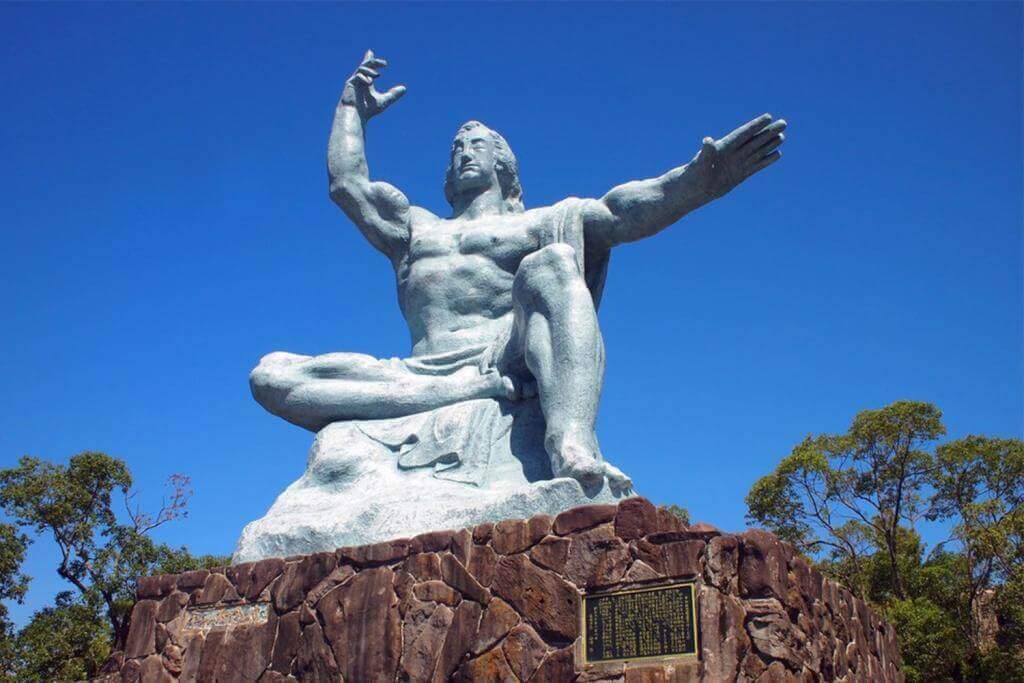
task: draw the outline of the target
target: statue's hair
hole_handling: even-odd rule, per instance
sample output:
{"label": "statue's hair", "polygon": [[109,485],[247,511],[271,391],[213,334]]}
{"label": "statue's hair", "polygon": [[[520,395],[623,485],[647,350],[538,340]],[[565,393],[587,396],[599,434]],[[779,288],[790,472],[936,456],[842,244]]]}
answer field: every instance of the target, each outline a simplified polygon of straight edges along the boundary
{"label": "statue's hair", "polygon": [[[506,208],[509,212],[521,212],[525,210],[522,197],[523,193],[519,178],[517,159],[504,138],[498,132],[475,120],[470,120],[460,126],[456,133],[455,138],[461,133],[476,127],[480,127],[486,129],[491,137],[495,150],[495,170]],[[454,176],[455,170],[454,157],[451,152],[445,177],[444,190],[445,197],[449,204],[453,206],[454,196]],[[454,152],[454,139],[451,150]]]}

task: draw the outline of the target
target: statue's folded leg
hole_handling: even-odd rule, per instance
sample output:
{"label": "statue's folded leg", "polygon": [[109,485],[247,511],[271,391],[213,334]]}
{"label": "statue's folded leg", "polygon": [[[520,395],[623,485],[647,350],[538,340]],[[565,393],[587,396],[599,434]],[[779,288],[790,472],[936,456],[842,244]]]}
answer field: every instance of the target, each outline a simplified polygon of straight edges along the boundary
{"label": "statue's folded leg", "polygon": [[250,385],[255,399],[268,411],[306,429],[316,432],[332,422],[348,420],[396,418],[467,400],[489,397],[507,397],[512,391],[511,383],[495,371],[483,373],[473,364],[454,370],[451,374],[425,375],[412,372],[399,361],[382,361],[366,355],[351,353],[332,353],[314,357],[280,352],[275,352],[263,357],[250,376]]}
{"label": "statue's folded leg", "polygon": [[629,479],[618,470],[605,464],[594,431],[604,369],[604,349],[592,298],[577,265],[574,250],[566,244],[552,244],[523,259],[513,284],[515,323],[509,353],[520,353],[537,384],[541,406],[546,422],[545,447],[550,457],[555,476],[570,476],[588,485],[600,483],[606,476],[614,487],[629,486]]}

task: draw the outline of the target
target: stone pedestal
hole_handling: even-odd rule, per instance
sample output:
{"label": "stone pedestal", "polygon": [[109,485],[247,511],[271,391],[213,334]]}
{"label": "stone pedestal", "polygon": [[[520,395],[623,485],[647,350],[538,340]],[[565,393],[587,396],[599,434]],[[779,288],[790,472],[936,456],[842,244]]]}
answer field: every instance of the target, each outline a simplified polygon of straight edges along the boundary
{"label": "stone pedestal", "polygon": [[[706,525],[684,526],[675,516],[637,497],[615,505],[589,505],[551,516],[499,522],[456,531],[438,531],[384,543],[140,580],[126,651],[111,658],[102,681],[420,681],[791,681],[903,681],[894,631],[848,591],[824,577],[773,535],[757,530],[728,535]],[[693,580],[697,599],[698,652],[696,656],[596,664],[585,664],[581,636],[580,595],[595,591],[641,587]]]}
{"label": "stone pedestal", "polygon": [[368,545],[439,529],[455,528],[558,512],[580,505],[616,503],[635,494],[629,486],[613,486],[609,480],[587,487],[568,477],[554,478],[544,443],[545,425],[537,399],[513,403],[481,398],[398,419],[335,422],[319,431],[308,455],[306,471],[278,497],[265,516],[247,525],[237,543],[232,563],[257,561],[269,557],[318,553],[344,546]]}

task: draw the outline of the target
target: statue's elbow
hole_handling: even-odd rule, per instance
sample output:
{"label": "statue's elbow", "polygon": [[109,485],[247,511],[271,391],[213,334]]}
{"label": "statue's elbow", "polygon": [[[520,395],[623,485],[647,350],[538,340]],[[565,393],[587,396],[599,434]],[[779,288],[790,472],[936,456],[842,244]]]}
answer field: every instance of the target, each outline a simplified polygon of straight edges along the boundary
{"label": "statue's elbow", "polygon": [[343,175],[332,175],[329,181],[329,195],[332,201],[341,208],[344,209],[352,204],[358,193],[357,183],[350,177]]}
{"label": "statue's elbow", "polygon": [[332,179],[329,183],[329,196],[333,203],[334,203],[340,207],[343,206],[344,200],[344,190],[340,182],[337,182]]}

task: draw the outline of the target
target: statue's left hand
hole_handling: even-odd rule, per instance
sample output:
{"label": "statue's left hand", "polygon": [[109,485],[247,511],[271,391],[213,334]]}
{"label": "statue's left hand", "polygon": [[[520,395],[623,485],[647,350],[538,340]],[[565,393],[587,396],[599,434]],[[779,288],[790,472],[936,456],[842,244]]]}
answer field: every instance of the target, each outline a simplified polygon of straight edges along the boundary
{"label": "statue's left hand", "polygon": [[782,119],[773,122],[771,114],[765,114],[739,127],[721,139],[704,138],[702,148],[688,166],[697,173],[700,186],[709,196],[721,197],[747,178],[782,158],[779,147],[785,139],[783,132],[788,124]]}
{"label": "statue's left hand", "polygon": [[380,71],[387,66],[387,61],[374,55],[373,50],[367,50],[360,64],[355,71],[346,81],[341,98],[341,104],[354,107],[365,122],[386,109],[403,96],[406,91],[405,85],[398,85],[383,93],[377,91],[374,86],[374,80],[380,75]]}

